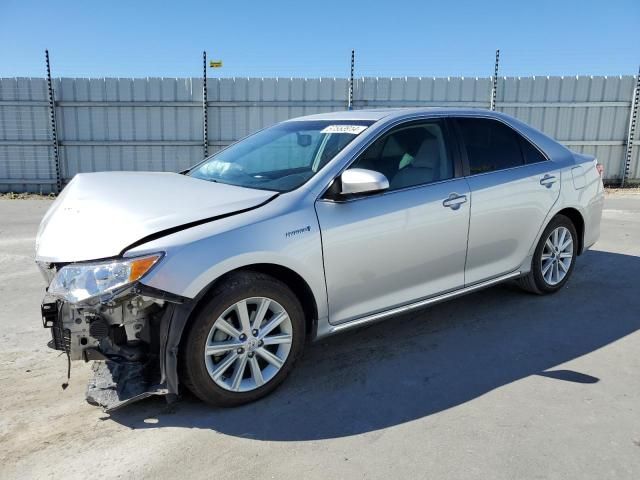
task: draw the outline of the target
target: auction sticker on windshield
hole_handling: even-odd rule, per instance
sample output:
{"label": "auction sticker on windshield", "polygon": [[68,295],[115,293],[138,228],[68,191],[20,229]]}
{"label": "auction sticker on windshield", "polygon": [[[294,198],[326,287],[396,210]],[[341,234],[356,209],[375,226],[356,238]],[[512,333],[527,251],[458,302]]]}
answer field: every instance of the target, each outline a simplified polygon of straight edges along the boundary
{"label": "auction sticker on windshield", "polygon": [[343,133],[357,135],[359,134],[367,128],[367,126],[357,125],[330,125],[322,129],[320,133]]}

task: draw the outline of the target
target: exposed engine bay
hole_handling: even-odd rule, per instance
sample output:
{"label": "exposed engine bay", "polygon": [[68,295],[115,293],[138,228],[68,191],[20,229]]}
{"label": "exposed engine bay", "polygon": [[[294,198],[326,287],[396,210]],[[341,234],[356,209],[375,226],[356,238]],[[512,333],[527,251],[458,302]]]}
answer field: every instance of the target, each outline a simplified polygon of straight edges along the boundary
{"label": "exposed engine bay", "polygon": [[[55,302],[58,312],[58,328],[54,328],[55,349],[68,351],[71,360],[90,360],[103,359],[104,356],[115,357],[129,361],[140,361],[151,353],[152,341],[152,332],[151,325],[164,305],[165,301],[137,296],[127,298],[105,304],[98,304],[93,307],[72,305],[62,302]],[[48,304],[47,310],[54,308]]]}
{"label": "exposed engine bay", "polygon": [[167,388],[164,356],[166,352],[169,324],[176,303],[183,303],[182,297],[161,298],[170,295],[139,284],[134,284],[125,289],[94,299],[89,303],[72,304],[47,294],[41,306],[44,327],[51,329],[52,338],[47,346],[66,353],[69,363],[74,360],[95,361],[93,368],[94,376],[88,383],[86,396],[89,403],[103,407],[108,412],[134,401],[153,395],[165,395],[177,392],[177,381],[173,381],[174,389]]}

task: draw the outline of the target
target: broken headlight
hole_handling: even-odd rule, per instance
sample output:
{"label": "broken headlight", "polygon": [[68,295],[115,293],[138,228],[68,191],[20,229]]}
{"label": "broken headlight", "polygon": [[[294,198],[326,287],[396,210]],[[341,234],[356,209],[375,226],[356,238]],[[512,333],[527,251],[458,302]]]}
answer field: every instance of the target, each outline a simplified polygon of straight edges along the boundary
{"label": "broken headlight", "polygon": [[163,255],[159,253],[142,257],[126,258],[101,262],[69,264],[58,271],[48,288],[50,294],[64,299],[72,303],[80,302],[109,292],[139,280],[158,262]]}

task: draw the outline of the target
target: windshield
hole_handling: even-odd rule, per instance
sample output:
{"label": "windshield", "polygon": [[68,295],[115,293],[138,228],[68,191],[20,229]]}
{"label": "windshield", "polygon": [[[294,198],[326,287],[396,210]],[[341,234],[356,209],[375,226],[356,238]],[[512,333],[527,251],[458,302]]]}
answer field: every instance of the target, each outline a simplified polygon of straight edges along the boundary
{"label": "windshield", "polygon": [[196,178],[239,186],[284,192],[295,189],[306,182],[372,123],[367,121],[297,121],[285,122],[266,129],[244,139],[207,159],[193,168],[188,174]]}

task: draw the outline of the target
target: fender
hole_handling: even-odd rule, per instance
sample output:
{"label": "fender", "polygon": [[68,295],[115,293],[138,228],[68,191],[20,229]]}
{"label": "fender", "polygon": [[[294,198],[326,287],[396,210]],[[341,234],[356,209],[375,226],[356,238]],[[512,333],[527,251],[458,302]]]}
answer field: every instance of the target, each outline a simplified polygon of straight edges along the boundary
{"label": "fender", "polygon": [[[524,274],[528,273],[531,268],[531,260],[542,234],[551,220],[560,212],[564,210],[571,209],[577,211],[581,218],[583,223],[583,228],[578,255],[581,254],[596,241],[599,234],[599,222],[591,221],[592,217],[595,215],[599,217],[602,206],[603,193],[598,191],[598,180],[593,181],[583,189],[578,190],[574,188],[573,180],[568,168],[562,168],[561,175],[561,191],[559,196],[547,215],[532,244],[526,257],[521,264],[520,271]],[[580,201],[586,193],[595,200],[586,205],[582,205]]]}
{"label": "fender", "polygon": [[[179,392],[179,385],[178,364],[180,351],[179,349],[182,337],[194,311],[214,285],[227,274],[245,268],[250,268],[257,263],[246,263],[240,267],[228,269],[221,275],[211,281],[192,299],[182,298],[180,302],[168,303],[160,323],[160,356],[161,382],[165,384],[169,395],[168,400],[170,402],[175,399]],[[314,300],[316,312],[320,311],[320,305],[327,306],[326,290],[325,296],[319,299],[313,291],[305,278],[301,277],[308,287]],[[326,317],[321,317],[316,313],[316,318],[312,319],[313,325],[312,338],[315,338],[319,322],[326,323]],[[295,270],[280,264],[269,264],[274,266],[287,269],[300,276]],[[151,287],[142,285],[142,289],[148,292]]]}

